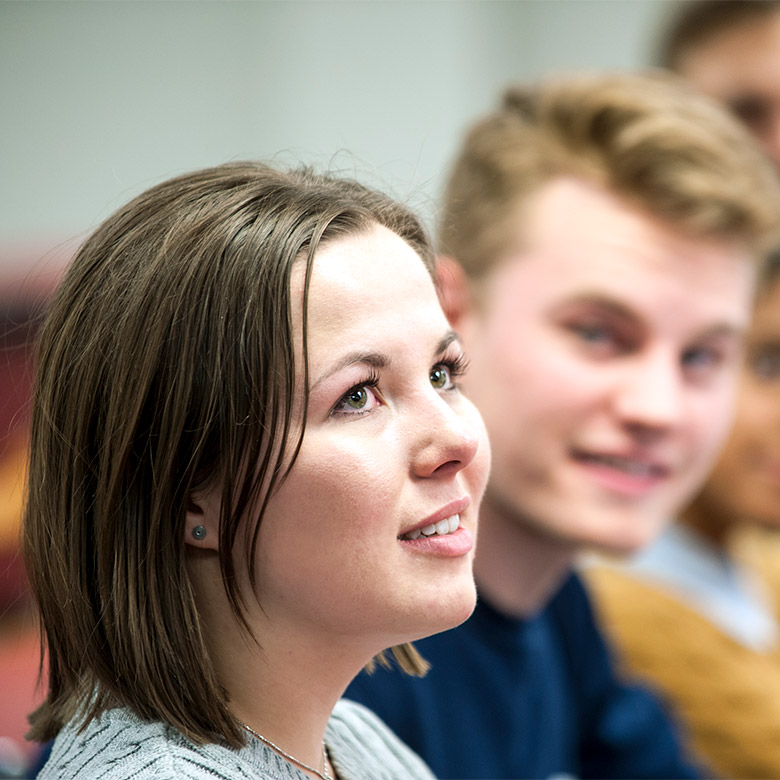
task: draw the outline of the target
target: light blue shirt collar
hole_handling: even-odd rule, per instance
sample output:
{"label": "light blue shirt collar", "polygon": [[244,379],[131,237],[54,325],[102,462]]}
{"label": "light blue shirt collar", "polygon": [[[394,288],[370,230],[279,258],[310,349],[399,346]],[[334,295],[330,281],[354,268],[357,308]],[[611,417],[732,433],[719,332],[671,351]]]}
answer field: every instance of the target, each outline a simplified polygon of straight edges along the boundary
{"label": "light blue shirt collar", "polygon": [[752,573],[730,556],[687,527],[680,524],[672,524],[658,540],[626,563],[625,568],[640,578],[651,580],[674,590],[684,602],[741,644],[759,652],[769,651],[777,644],[780,633],[769,595]]}

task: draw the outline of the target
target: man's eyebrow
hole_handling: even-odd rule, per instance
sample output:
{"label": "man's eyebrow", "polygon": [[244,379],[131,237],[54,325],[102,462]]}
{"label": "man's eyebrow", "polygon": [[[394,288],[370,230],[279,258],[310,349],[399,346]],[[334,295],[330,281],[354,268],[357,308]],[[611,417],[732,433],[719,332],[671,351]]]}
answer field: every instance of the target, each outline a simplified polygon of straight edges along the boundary
{"label": "man's eyebrow", "polygon": [[[565,310],[568,306],[590,305],[599,307],[618,317],[641,324],[643,321],[632,308],[623,304],[619,301],[599,293],[590,293],[584,292],[573,297],[555,307],[560,310]],[[699,333],[695,335],[696,339],[743,337],[747,325],[743,323],[734,324],[727,322],[721,322],[705,328]]]}
{"label": "man's eyebrow", "polygon": [[595,306],[605,310],[614,315],[625,319],[634,320],[638,319],[636,313],[628,306],[613,298],[606,296],[602,293],[598,293],[582,292],[559,303],[555,308],[559,310],[565,309],[571,306],[588,305]]}

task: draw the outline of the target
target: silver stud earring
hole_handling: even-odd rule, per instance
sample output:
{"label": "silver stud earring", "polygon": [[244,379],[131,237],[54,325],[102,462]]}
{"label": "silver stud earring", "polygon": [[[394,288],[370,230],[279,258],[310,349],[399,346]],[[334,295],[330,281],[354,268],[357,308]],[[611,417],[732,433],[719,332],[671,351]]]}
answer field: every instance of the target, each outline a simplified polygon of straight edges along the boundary
{"label": "silver stud earring", "polygon": [[192,535],[194,539],[198,540],[202,540],[206,535],[206,531],[205,527],[201,525],[196,525],[192,530]]}

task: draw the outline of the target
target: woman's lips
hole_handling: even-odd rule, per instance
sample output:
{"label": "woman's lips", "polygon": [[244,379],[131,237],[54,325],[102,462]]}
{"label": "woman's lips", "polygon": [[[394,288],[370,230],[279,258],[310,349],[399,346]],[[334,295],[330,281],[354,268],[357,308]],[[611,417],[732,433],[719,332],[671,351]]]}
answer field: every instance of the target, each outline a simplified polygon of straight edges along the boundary
{"label": "woman's lips", "polygon": [[450,518],[461,515],[468,507],[470,503],[470,496],[463,496],[461,498],[451,501],[426,518],[404,529],[399,535],[399,539],[408,537],[418,531],[424,532],[425,536],[433,535],[431,528],[437,529],[441,523],[441,532],[447,533],[443,521],[449,522]]}
{"label": "woman's lips", "polygon": [[404,536],[399,539],[400,543],[406,548],[417,552],[431,554],[443,557],[459,557],[468,553],[474,548],[474,541],[471,532],[459,524],[455,531],[444,534],[422,535],[413,539]]}
{"label": "woman's lips", "polygon": [[464,496],[459,499],[450,502],[427,518],[406,529],[398,538],[404,548],[418,552],[447,557],[456,557],[464,555],[474,548],[474,539],[472,533],[463,525],[462,516],[470,504],[470,496]]}
{"label": "woman's lips", "polygon": [[416,540],[422,536],[429,537],[436,535],[443,536],[456,531],[460,525],[460,514],[455,514],[447,518],[414,530],[406,534],[402,535],[402,539]]}

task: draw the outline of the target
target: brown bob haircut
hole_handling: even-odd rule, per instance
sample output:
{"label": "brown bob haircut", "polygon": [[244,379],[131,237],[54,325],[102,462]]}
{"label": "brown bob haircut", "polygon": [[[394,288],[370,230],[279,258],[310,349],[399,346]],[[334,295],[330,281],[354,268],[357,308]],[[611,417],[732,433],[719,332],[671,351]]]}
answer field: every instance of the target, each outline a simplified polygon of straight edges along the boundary
{"label": "brown bob haircut", "polygon": [[[304,313],[314,252],[324,244],[381,225],[401,236],[432,269],[432,251],[420,222],[404,207],[358,183],[302,170],[283,172],[255,162],[238,162],[183,175],[149,189],[107,219],[79,249],[56,294],[42,329],[33,408],[27,502],[24,523],[24,553],[33,591],[39,606],[48,660],[48,697],[31,718],[30,738],[49,741],[72,717],[83,716],[85,723],[111,706],[127,706],[144,719],[163,720],[196,741],[223,740],[237,748],[245,741],[209,658],[185,562],[184,527],[189,496],[206,486],[222,486],[219,561],[232,610],[249,630],[235,576],[237,555],[245,554],[250,580],[254,582],[254,549],[234,550],[239,524],[249,511],[256,520],[253,548],[265,505],[298,452],[305,420],[292,420],[292,398],[307,398],[307,376],[296,378],[290,288],[291,271],[298,261],[307,263]],[[423,663],[410,645],[392,648],[407,671],[421,672]],[[306,364],[305,313],[303,359]]]}
{"label": "brown bob haircut", "polygon": [[678,78],[658,71],[644,74],[617,73],[558,76],[531,88],[515,87],[506,91],[501,108],[472,126],[452,168],[445,191],[439,226],[440,252],[457,260],[473,281],[485,276],[511,248],[509,244],[522,203],[548,181],[566,175],[603,187],[636,208],[693,237],[739,241],[759,253],[774,244],[780,222],[780,190],[775,173],[757,143],[731,115]]}

